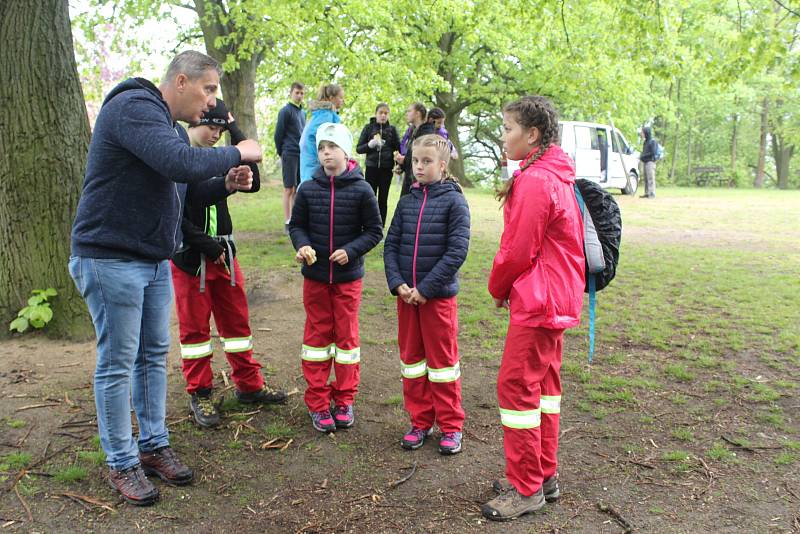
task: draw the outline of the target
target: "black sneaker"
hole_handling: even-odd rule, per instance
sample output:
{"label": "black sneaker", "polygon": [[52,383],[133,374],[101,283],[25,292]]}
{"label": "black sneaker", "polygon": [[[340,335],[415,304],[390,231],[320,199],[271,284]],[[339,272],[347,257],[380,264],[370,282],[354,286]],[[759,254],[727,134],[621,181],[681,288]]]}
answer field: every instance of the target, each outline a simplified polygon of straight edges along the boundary
{"label": "black sneaker", "polygon": [[213,400],[213,394],[211,389],[201,389],[191,395],[190,405],[190,409],[197,424],[205,428],[217,427],[220,423],[220,417],[216,405]]}
{"label": "black sneaker", "polygon": [[273,390],[265,384],[261,389],[254,392],[243,393],[238,390],[235,391],[235,395],[239,402],[247,404],[261,403],[264,404],[284,404],[287,400],[287,396],[286,392],[279,390]]}

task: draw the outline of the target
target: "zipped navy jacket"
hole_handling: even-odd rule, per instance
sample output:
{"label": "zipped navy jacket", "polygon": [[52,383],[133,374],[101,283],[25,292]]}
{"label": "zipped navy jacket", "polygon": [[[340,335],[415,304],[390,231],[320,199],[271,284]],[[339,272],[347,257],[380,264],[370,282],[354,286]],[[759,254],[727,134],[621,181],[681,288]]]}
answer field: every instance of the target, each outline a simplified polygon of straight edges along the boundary
{"label": "zipped navy jacket", "polygon": [[395,295],[397,287],[403,284],[414,287],[426,298],[443,298],[455,296],[459,289],[457,273],[467,256],[470,236],[470,216],[468,204],[458,185],[450,180],[426,185],[415,183],[411,186],[410,194],[403,196],[398,203],[384,246],[385,273],[390,291]]}
{"label": "zipped navy jacket", "polygon": [[[308,245],[316,251],[317,261],[311,266],[303,264],[302,273],[306,278],[325,283],[337,283],[353,281],[362,278],[365,273],[363,256],[378,244],[383,236],[382,223],[376,198],[371,187],[364,179],[361,169],[354,160],[350,160],[346,171],[338,176],[326,176],[324,168],[318,168],[312,179],[302,184],[298,189],[289,225],[290,235],[295,250]],[[348,264],[340,265],[329,260],[330,254],[341,248],[348,254]]]}

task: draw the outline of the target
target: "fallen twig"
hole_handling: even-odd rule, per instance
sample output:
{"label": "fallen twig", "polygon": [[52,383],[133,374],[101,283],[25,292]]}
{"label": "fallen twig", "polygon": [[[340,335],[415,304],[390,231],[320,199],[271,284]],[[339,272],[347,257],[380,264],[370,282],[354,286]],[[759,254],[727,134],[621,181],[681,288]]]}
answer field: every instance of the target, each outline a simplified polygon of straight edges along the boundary
{"label": "fallen twig", "polygon": [[61,404],[59,403],[43,403],[39,404],[27,405],[16,409],[15,412],[18,412],[26,410],[47,407],[59,406]]}
{"label": "fallen twig", "polygon": [[470,431],[466,429],[464,429],[464,433],[471,439],[484,443],[488,443],[488,441],[476,435]]}
{"label": "fallen twig", "polygon": [[59,494],[60,495],[67,497],[71,499],[76,499],[82,502],[90,504],[107,510],[113,512],[117,511],[107,503],[84,495],[75,494],[75,493],[64,492]]}
{"label": "fallen twig", "polygon": [[633,525],[629,521],[610,505],[606,505],[602,503],[598,502],[597,505],[598,510],[609,515],[623,527],[625,534],[630,534],[633,530]]}
{"label": "fallen twig", "polygon": [[406,482],[411,479],[416,472],[417,468],[417,462],[415,461],[412,466],[409,473],[403,477],[389,484],[389,489],[392,489]]}
{"label": "fallen twig", "polygon": [[745,445],[739,442],[724,435],[720,435],[721,439],[733,446],[741,449],[746,451],[755,453],[758,450],[765,450],[782,449],[783,447],[779,445],[773,446],[767,446]]}
{"label": "fallen twig", "polygon": [[15,481],[14,487],[14,491],[16,495],[26,512],[29,521],[32,521],[33,519],[31,511],[27,503],[24,499],[19,492]]}
{"label": "fallen twig", "polygon": [[22,446],[27,439],[31,433],[35,425],[31,425],[28,429],[28,430],[24,437],[22,437],[19,441],[18,439],[17,445],[18,447],[22,447]]}
{"label": "fallen twig", "polygon": [[629,463],[650,469],[656,469],[656,466],[633,460],[629,460]]}

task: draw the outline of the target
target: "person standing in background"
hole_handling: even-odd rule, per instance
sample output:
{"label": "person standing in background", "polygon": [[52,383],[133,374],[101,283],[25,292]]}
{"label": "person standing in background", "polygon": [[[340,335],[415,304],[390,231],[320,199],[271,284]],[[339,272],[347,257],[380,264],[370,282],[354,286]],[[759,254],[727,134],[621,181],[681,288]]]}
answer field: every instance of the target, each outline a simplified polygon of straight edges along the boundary
{"label": "person standing in background", "polygon": [[284,231],[288,233],[288,227],[297,187],[300,182],[300,139],[306,123],[305,113],[303,109],[303,101],[305,93],[305,85],[296,81],[291,85],[289,102],[279,111],[275,129],[274,138],[277,153],[281,160],[284,190],[283,195],[284,221]]}

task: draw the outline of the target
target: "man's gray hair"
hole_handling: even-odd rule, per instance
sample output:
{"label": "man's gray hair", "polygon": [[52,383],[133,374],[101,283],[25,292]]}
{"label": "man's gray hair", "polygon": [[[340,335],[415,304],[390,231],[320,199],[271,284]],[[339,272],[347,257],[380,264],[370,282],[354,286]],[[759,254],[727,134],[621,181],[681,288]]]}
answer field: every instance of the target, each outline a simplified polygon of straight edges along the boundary
{"label": "man's gray hair", "polygon": [[210,69],[215,70],[220,77],[224,73],[219,63],[211,57],[198,51],[189,50],[181,53],[174,57],[169,66],[164,77],[163,82],[171,82],[180,74],[184,74],[191,80],[196,80],[206,73]]}

